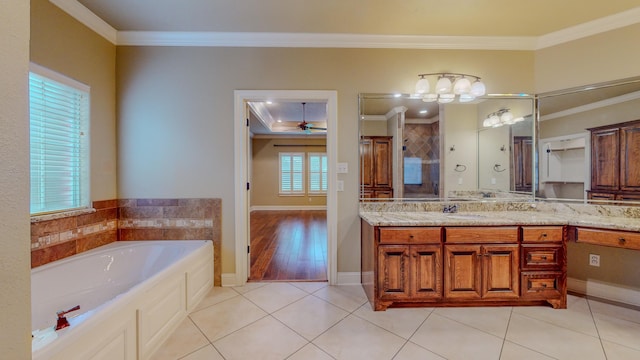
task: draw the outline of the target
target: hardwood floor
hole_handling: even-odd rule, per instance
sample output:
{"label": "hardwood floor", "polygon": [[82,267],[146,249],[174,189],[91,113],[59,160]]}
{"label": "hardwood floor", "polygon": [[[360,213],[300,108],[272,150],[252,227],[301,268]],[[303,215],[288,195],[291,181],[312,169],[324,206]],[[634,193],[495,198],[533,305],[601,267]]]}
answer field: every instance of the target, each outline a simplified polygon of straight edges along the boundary
{"label": "hardwood floor", "polygon": [[250,217],[251,252],[250,259],[250,281],[327,281],[327,235],[326,210],[308,210],[306,211],[252,211]]}

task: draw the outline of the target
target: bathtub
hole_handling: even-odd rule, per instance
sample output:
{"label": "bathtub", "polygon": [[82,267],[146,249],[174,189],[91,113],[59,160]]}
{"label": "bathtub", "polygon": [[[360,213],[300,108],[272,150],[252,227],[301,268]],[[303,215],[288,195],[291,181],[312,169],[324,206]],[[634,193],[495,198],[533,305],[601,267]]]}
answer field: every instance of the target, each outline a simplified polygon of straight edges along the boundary
{"label": "bathtub", "polygon": [[[48,359],[148,359],[213,286],[213,247],[211,241],[201,240],[176,241],[164,240],[160,241],[119,241],[33,269],[31,273],[32,301],[32,356],[33,360]],[[66,314],[70,327],[55,331],[57,312],[70,309],[77,305],[81,306],[79,310]]]}

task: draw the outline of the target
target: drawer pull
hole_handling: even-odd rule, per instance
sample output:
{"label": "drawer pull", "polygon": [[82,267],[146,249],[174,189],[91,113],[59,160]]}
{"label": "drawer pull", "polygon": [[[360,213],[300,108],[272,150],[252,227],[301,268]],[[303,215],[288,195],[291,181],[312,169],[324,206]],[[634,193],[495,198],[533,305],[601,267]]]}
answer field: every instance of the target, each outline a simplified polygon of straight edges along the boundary
{"label": "drawer pull", "polygon": [[620,244],[624,244],[626,243],[626,239],[622,237],[621,237],[618,239]]}
{"label": "drawer pull", "polygon": [[547,257],[545,256],[541,256],[542,261],[543,260],[547,260]]}
{"label": "drawer pull", "polygon": [[547,284],[545,283],[543,283],[541,284],[543,288],[546,288],[547,286]]}
{"label": "drawer pull", "polygon": [[541,236],[543,237],[547,237],[547,233],[542,233]]}
{"label": "drawer pull", "polygon": [[414,235],[410,234],[412,235],[409,235],[409,238],[412,239],[414,238]]}

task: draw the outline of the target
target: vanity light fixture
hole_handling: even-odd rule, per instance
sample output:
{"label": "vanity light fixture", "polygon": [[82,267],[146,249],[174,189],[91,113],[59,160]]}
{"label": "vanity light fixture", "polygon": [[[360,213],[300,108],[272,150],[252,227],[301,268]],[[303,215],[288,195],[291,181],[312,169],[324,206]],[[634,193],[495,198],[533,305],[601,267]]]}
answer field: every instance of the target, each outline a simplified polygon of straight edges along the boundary
{"label": "vanity light fixture", "polygon": [[514,117],[513,113],[507,108],[502,108],[488,115],[483,122],[483,127],[499,127],[505,125],[511,125],[521,121],[525,121],[523,117]]}
{"label": "vanity light fixture", "polygon": [[[475,100],[475,98],[486,94],[486,88],[480,77],[474,75],[458,73],[426,73],[418,75],[419,79],[415,87],[415,94],[425,102],[430,102],[449,103],[455,101],[457,96],[458,102],[469,102]],[[428,76],[438,77],[432,92]]]}

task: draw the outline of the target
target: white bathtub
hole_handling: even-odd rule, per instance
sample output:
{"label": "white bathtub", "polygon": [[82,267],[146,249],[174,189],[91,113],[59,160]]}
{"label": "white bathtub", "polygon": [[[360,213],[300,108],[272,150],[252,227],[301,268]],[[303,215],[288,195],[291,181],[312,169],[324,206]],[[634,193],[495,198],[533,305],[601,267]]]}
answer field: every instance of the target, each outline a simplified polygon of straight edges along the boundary
{"label": "white bathtub", "polygon": [[[34,337],[32,351],[32,359],[148,359],[193,308],[213,286],[213,249],[211,241],[199,240],[185,241],[128,241],[116,242],[33,269],[31,275],[32,285],[32,326]],[[80,304],[80,309],[66,315],[71,326],[54,332],[58,311],[69,309]]]}

